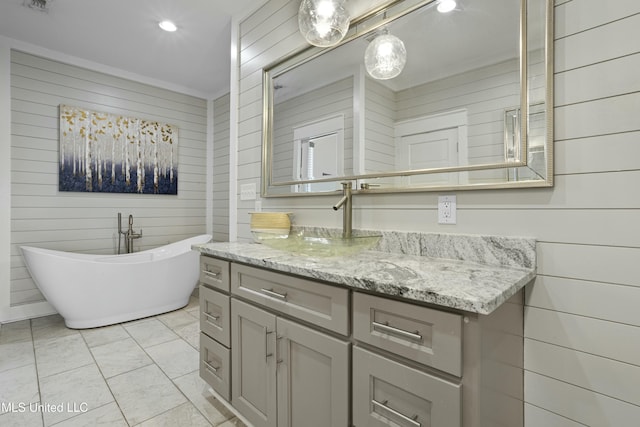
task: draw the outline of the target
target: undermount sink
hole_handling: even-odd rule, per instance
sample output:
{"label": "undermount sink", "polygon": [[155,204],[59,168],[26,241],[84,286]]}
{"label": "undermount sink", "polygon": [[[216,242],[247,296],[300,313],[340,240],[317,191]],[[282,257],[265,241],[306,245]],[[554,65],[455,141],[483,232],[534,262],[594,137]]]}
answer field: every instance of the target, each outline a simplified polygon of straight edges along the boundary
{"label": "undermount sink", "polygon": [[335,236],[317,235],[309,233],[300,232],[291,234],[286,238],[270,238],[260,239],[259,241],[267,246],[300,255],[330,257],[333,256],[343,256],[355,254],[359,252],[373,248],[378,242],[382,236],[380,235],[355,235],[347,238],[340,236]]}

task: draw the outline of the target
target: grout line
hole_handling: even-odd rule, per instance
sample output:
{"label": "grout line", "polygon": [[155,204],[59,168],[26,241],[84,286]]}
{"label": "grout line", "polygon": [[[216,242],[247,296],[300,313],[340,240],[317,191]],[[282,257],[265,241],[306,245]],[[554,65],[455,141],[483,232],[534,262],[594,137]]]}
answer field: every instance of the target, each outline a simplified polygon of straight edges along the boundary
{"label": "grout line", "polygon": [[[192,371],[181,375],[175,378],[170,378],[167,374],[156,362],[147,351],[148,348],[174,341],[181,340],[194,350],[199,351],[199,350],[175,330],[179,329],[190,326],[190,323],[178,326],[174,329],[158,318],[162,315],[157,315],[145,319],[141,319],[143,322],[155,320],[167,328],[175,335],[175,339],[153,345],[145,348],[136,340],[125,326],[128,322],[121,323],[117,324],[126,332],[128,338],[122,338],[92,347],[89,346],[87,339],[81,330],[79,331],[82,341],[90,353],[92,363],[96,366],[112,397],[112,401],[96,407],[87,412],[91,412],[110,404],[115,403],[123,419],[128,426],[133,426],[127,419],[118,401],[93,353],[92,348],[96,348],[104,345],[127,339],[131,339],[151,360],[150,364],[116,375],[109,378],[114,378],[120,375],[142,368],[152,365],[155,365],[169,380],[186,401],[173,408],[170,408],[142,422],[148,421],[152,419],[182,406],[188,404],[199,414],[204,418],[209,425],[214,426],[207,416],[181,389],[175,381],[186,376],[196,374],[199,370],[199,366]],[[36,345],[33,332],[34,326],[31,318],[29,321],[29,330],[32,346],[38,391],[39,403],[42,403],[42,395],[40,387],[41,377],[38,370],[36,351]],[[176,312],[181,311],[193,319],[194,323],[199,324],[199,318],[187,311],[187,305],[181,309],[176,310]],[[234,422],[238,418],[232,413],[230,418],[223,420],[219,425],[229,422]],[[61,373],[91,365],[90,364],[79,366],[59,373]],[[42,425],[45,426],[44,414],[40,413]],[[197,305],[189,307],[189,310],[197,310]],[[68,421],[81,415],[79,414],[63,421]],[[67,327],[63,325],[60,327]]]}
{"label": "grout line", "polygon": [[[33,331],[33,323],[31,319],[29,321],[29,330],[30,332],[33,351],[34,363],[34,367],[36,375],[36,380],[38,391],[39,403],[42,404],[42,393],[40,387],[40,375],[38,369],[36,349],[35,341]],[[40,410],[40,415],[42,426],[45,426],[44,417],[44,413]]]}
{"label": "grout line", "polygon": [[128,426],[130,425],[123,412],[121,407],[116,398],[105,376],[92,351],[90,346],[89,346],[85,336],[80,332],[80,334],[98,370],[107,388],[113,399],[113,403],[115,403],[123,419]]}

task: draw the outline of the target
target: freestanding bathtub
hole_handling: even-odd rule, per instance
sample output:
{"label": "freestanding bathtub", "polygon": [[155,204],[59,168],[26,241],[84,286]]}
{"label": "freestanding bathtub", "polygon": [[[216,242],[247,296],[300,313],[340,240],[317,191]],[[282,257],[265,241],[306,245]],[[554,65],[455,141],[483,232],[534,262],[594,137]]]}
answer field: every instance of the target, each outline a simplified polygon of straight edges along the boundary
{"label": "freestanding bathtub", "polygon": [[191,250],[191,245],[206,243],[211,239],[212,235],[200,235],[164,246],[131,254],[117,255],[96,255],[72,253],[25,246],[21,248],[28,270],[42,294],[64,319],[67,327],[77,329],[97,327],[141,318],[174,310],[187,305],[191,294],[197,284],[199,275],[199,253]]}

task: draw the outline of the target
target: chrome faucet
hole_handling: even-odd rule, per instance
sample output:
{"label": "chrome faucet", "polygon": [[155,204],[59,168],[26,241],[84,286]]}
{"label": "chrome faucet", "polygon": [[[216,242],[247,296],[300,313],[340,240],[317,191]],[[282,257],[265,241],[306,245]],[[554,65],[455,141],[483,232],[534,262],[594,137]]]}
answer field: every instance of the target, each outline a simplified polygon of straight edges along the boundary
{"label": "chrome faucet", "polygon": [[350,181],[342,182],[343,196],[332,208],[337,211],[341,206],[343,209],[343,229],[342,238],[351,238],[352,234],[352,185]]}
{"label": "chrome faucet", "polygon": [[122,221],[121,217],[121,213],[118,213],[118,232],[119,236],[118,241],[118,254],[120,254],[120,243],[121,235],[125,235],[125,245],[126,253],[133,253],[133,240],[138,239],[142,237],[142,228],[139,233],[134,232],[133,227],[133,216],[129,214],[128,225],[128,230],[123,232],[121,223]]}

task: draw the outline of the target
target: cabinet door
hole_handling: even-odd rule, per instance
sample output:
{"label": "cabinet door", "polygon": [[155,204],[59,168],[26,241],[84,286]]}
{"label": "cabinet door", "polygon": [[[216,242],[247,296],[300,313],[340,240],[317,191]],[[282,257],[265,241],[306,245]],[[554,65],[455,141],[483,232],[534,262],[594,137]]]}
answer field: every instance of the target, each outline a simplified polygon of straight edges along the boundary
{"label": "cabinet door", "polygon": [[343,427],[349,425],[349,343],[285,319],[277,317],[278,346],[277,350],[278,365],[277,369],[278,397],[278,427]]}
{"label": "cabinet door", "polygon": [[256,427],[275,427],[277,422],[276,415],[276,361],[274,356],[276,340],[275,332],[276,324],[275,315],[234,299],[232,303],[232,405]]}
{"label": "cabinet door", "polygon": [[437,377],[358,347],[353,348],[353,425],[357,427],[381,427],[386,426],[421,427],[461,427],[461,385]]}

